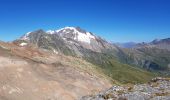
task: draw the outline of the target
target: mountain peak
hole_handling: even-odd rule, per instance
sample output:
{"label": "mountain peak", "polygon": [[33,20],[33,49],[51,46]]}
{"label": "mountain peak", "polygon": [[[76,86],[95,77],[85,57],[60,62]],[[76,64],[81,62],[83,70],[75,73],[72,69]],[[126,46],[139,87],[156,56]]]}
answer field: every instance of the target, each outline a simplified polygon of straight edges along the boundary
{"label": "mountain peak", "polygon": [[[50,34],[56,34],[60,32],[70,31],[75,31],[73,32],[77,31],[82,33],[86,33],[87,31],[78,26],[76,27],[72,27],[68,26],[57,30],[48,30],[47,33]],[[70,32],[66,32],[68,33]]]}
{"label": "mountain peak", "polygon": [[19,39],[24,40],[29,40],[29,38],[30,34],[41,33],[52,34],[50,35],[54,34],[57,34],[64,38],[67,38],[72,39],[76,41],[82,42],[90,44],[90,41],[93,39],[95,39],[95,37],[91,32],[87,32],[87,31],[79,27],[66,27],[62,28],[58,30],[50,30],[46,31],[46,32],[41,29],[31,32],[26,33],[26,34]]}
{"label": "mountain peak", "polygon": [[88,32],[85,30],[79,27],[65,27],[63,31],[62,29],[62,33],[66,33],[66,34],[70,33],[70,34],[74,35],[74,40],[80,41],[81,42],[90,43],[91,39],[95,39],[95,36],[93,35],[89,32]]}
{"label": "mountain peak", "polygon": [[71,31],[83,33],[86,33],[87,31],[79,27],[65,27],[63,28],[62,28],[58,30],[56,30],[56,32],[65,31]]}
{"label": "mountain peak", "polygon": [[76,30],[83,33],[86,33],[86,30],[85,30],[78,26],[79,27],[75,27]]}
{"label": "mountain peak", "polygon": [[[97,52],[100,52],[105,49],[110,47],[116,49],[116,48],[109,43],[103,39],[97,36],[93,35],[93,33],[87,31],[79,27],[65,27],[58,30],[49,30],[47,31],[39,30],[27,33],[22,37],[21,36],[20,40],[24,40],[29,42],[35,44],[39,45],[42,44],[41,46],[47,45],[52,45],[47,43],[54,43],[54,45],[53,46],[60,43],[61,44],[63,45],[64,44],[68,45],[68,48],[75,48],[79,49],[83,47],[84,48]],[[79,46],[79,48],[78,48],[74,46]],[[44,45],[41,43],[45,43]],[[46,46],[48,47],[50,46]]]}
{"label": "mountain peak", "polygon": [[150,43],[155,44],[161,41],[160,39],[155,39]]}
{"label": "mountain peak", "polygon": [[65,28],[60,28],[62,29],[51,31],[53,30],[49,30],[45,33],[52,34],[57,34],[65,38],[72,38],[74,40],[80,41],[81,42],[90,43],[91,39],[95,39],[95,37],[92,33],[88,32],[85,30],[79,27],[63,27]]}
{"label": "mountain peak", "polygon": [[32,32],[28,32],[21,37],[20,39],[23,40],[29,40],[29,36],[32,34],[39,33],[45,33],[43,29],[39,29],[37,30]]}
{"label": "mountain peak", "polygon": [[169,44],[170,42],[170,38],[166,38],[164,39],[156,39],[151,42],[153,44],[158,44],[165,43]]}

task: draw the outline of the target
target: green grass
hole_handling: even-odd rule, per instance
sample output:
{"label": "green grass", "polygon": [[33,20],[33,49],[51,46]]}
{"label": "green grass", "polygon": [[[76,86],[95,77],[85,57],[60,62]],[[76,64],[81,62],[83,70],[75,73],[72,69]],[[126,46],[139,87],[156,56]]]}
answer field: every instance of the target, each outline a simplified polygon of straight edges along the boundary
{"label": "green grass", "polygon": [[149,81],[156,76],[154,73],[147,71],[143,69],[139,68],[135,66],[128,65],[120,62],[112,55],[103,54],[99,53],[90,52],[86,53],[84,59],[89,62],[97,66],[94,68],[101,73],[105,73],[103,74],[107,76],[112,79],[110,80],[116,80],[112,82],[115,84],[116,81],[116,84],[122,84],[133,83],[131,84],[140,83],[144,83]]}
{"label": "green grass", "polygon": [[152,78],[156,76],[152,73],[143,69],[139,68],[135,66],[128,65],[120,62],[112,55],[104,54],[100,53],[88,52],[88,55],[84,55],[86,56],[85,59],[89,62],[93,63],[94,64],[98,67],[98,69],[102,70],[103,73],[111,78],[112,78],[112,79],[124,84],[129,83],[142,83],[147,82],[152,79]]}
{"label": "green grass", "polygon": [[154,74],[144,70],[130,66],[126,64],[123,64],[117,61],[111,60],[110,63],[110,67],[109,65],[107,69],[103,69],[104,73],[111,77],[112,78],[120,82],[121,83],[142,83],[146,82],[150,80],[155,76]]}

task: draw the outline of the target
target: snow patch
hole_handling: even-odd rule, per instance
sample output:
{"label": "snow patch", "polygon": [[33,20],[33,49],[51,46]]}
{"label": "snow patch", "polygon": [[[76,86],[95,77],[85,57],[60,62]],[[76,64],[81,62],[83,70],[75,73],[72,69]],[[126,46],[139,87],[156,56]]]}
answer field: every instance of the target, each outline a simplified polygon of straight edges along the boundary
{"label": "snow patch", "polygon": [[63,28],[59,30],[56,31],[59,32],[63,30],[63,32],[65,32],[67,34],[70,32],[66,31],[66,30],[70,29],[68,30],[73,30],[73,32],[75,35],[74,40],[79,40],[77,41],[85,42],[90,44],[91,39],[95,39],[95,37],[90,33],[89,32],[83,33],[77,30],[76,28],[72,27],[67,27]]}
{"label": "snow patch", "polygon": [[55,32],[56,31],[49,30],[45,32],[49,34],[54,34]]}
{"label": "snow patch", "polygon": [[67,29],[74,30],[76,29],[73,27],[65,27],[63,28],[62,28],[58,30],[56,30],[57,33],[63,30],[64,33]]}
{"label": "snow patch", "polygon": [[77,36],[78,40],[79,41],[89,43],[90,43],[90,40],[95,38],[93,37],[95,36],[92,36],[88,31],[86,34],[78,32],[77,31],[78,37]]}
{"label": "snow patch", "polygon": [[53,30],[49,30],[45,33],[50,34],[61,34],[59,35],[64,34],[68,34],[71,32],[69,30],[73,31],[73,34],[76,36],[72,39],[82,42],[89,43],[90,44],[91,39],[95,39],[95,35],[94,37],[90,32],[82,32],[78,31],[75,27],[63,27],[65,28],[60,28],[62,29],[51,31]]}
{"label": "snow patch", "polygon": [[21,46],[26,46],[28,44],[24,42],[19,45]]}

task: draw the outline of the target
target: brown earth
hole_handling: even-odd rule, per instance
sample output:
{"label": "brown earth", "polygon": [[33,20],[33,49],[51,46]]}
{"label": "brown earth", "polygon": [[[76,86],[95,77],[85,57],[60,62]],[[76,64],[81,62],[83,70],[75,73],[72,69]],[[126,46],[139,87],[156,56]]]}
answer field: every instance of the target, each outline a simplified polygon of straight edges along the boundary
{"label": "brown earth", "polygon": [[111,83],[109,82],[107,77],[99,70],[97,70],[95,66],[81,59],[62,55],[63,54],[57,54],[47,51],[39,49],[33,46],[28,45],[24,47],[21,47],[17,44],[0,42],[0,100],[73,100],[78,99],[85,95],[93,94],[106,88],[111,87]]}

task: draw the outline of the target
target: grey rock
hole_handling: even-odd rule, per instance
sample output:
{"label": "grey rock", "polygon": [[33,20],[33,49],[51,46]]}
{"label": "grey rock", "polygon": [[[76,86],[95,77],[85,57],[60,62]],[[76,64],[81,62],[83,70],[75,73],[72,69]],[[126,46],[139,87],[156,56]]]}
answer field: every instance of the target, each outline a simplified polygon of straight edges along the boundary
{"label": "grey rock", "polygon": [[[142,84],[134,85],[134,86],[130,88],[125,86],[114,86],[111,88],[107,90],[102,92],[97,95],[90,96],[86,96],[86,98],[82,98],[81,100],[99,100],[103,98],[103,100],[170,100],[170,80],[165,78],[164,78],[159,77],[154,79],[150,82],[146,84]],[[153,81],[153,80],[157,79],[157,81]]]}

